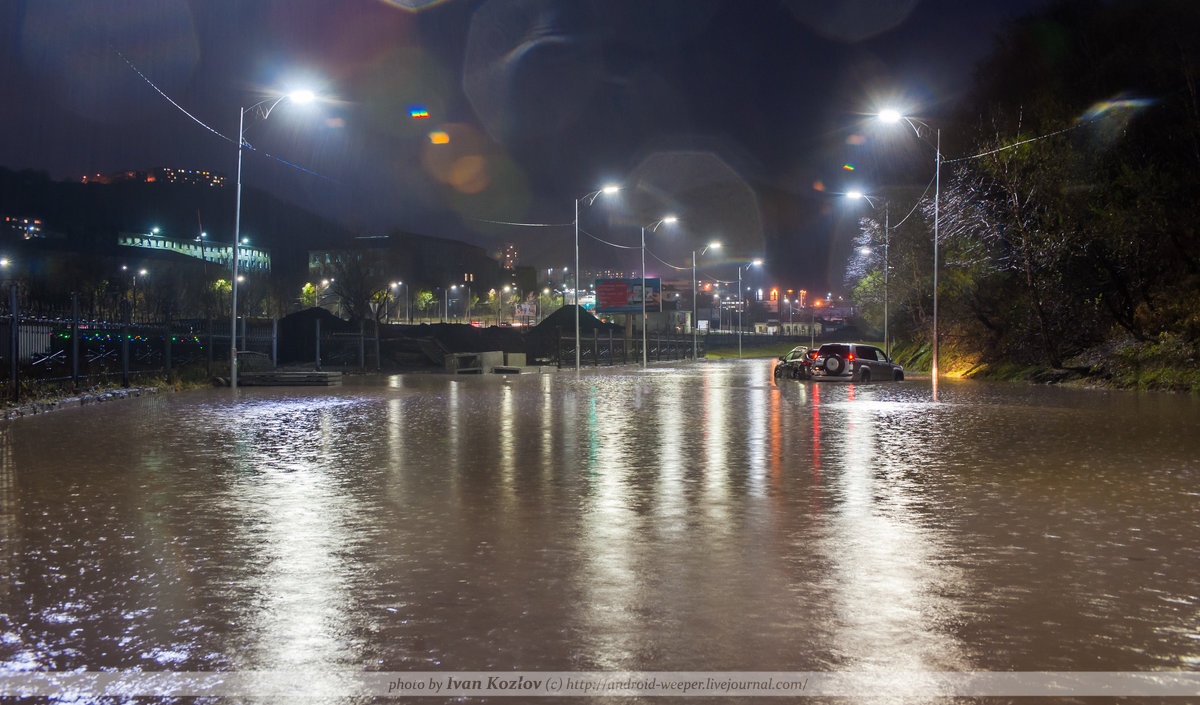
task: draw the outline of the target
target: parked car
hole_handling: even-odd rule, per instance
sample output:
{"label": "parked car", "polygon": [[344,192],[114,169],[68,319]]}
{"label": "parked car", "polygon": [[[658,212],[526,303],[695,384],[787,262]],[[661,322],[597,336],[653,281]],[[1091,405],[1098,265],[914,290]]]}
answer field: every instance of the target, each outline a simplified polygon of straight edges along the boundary
{"label": "parked car", "polygon": [[805,346],[797,346],[786,354],[780,357],[774,369],[774,375],[776,379],[784,378],[797,379],[810,379],[812,375],[812,368],[813,360],[818,352]]}
{"label": "parked car", "polygon": [[882,350],[874,346],[854,343],[827,344],[820,346],[813,361],[812,372],[814,380],[846,380],[864,383],[872,381],[903,381],[904,373],[902,366],[891,361]]}

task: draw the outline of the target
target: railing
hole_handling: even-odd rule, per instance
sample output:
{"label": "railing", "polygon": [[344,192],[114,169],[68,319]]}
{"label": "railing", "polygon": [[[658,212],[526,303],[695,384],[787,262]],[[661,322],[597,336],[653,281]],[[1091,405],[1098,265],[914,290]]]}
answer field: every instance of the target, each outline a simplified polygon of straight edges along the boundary
{"label": "railing", "polygon": [[[621,365],[640,362],[642,358],[642,336],[630,338],[623,335],[619,337],[609,330],[602,336],[597,329],[589,335],[580,336],[580,366],[593,367]],[[691,359],[693,352],[693,338],[689,335],[653,333],[647,335],[646,348],[646,359],[652,361]],[[558,368],[573,367],[575,359],[575,335],[560,330],[557,342],[555,360]],[[700,356],[705,355],[702,338],[697,351]]]}
{"label": "railing", "polygon": [[[70,309],[74,315],[52,318],[25,315],[20,310],[14,290],[10,290],[8,305],[0,313],[0,398],[16,402],[21,400],[23,385],[46,384],[77,389],[101,383],[117,383],[129,387],[136,376],[168,374],[183,366],[205,366],[205,373],[211,375],[218,364],[229,360],[230,338],[228,322],[216,320],[168,320],[149,323],[133,323],[127,314],[124,321],[92,320],[78,315],[78,299],[73,296]],[[241,319],[238,333],[238,349],[260,353],[275,361],[278,337],[276,322],[271,319]]]}

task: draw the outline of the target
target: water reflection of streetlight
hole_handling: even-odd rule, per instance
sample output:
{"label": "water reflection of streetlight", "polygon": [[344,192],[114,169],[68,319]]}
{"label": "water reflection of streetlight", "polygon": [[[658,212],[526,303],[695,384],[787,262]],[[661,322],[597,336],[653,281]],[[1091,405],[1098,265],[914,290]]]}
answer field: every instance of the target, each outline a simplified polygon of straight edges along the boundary
{"label": "water reflection of streetlight", "polygon": [[235,225],[232,250],[231,303],[231,339],[230,388],[237,388],[237,315],[238,269],[240,230],[241,192],[242,157],[246,142],[244,137],[245,131],[245,116],[247,111],[259,111],[263,120],[267,119],[274,108],[288,98],[299,104],[310,102],[316,98],[311,91],[302,90],[263,100],[248,108],[240,107],[236,189],[235,198]]}

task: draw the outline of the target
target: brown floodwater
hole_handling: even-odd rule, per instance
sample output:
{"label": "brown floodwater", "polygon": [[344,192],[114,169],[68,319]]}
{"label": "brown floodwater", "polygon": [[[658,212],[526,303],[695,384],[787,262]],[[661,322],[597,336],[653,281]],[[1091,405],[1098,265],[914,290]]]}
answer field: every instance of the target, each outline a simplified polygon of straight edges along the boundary
{"label": "brown floodwater", "polygon": [[351,381],[339,388],[243,388],[167,394],[0,423],[0,672],[90,669],[197,671],[299,669],[314,681],[333,671],[1105,671],[1200,671],[1200,401],[1190,396],[944,381],[934,402],[928,380],[864,385],[772,382],[770,361],[752,360],[596,372],[477,377],[409,375]]}

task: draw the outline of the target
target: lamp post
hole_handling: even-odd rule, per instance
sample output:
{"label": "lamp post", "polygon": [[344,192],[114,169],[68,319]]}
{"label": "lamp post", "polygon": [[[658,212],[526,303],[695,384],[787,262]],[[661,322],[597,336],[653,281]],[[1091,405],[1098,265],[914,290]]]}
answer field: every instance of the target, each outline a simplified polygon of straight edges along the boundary
{"label": "lamp post", "polygon": [[[692,280],[693,298],[692,296],[693,310],[692,324],[693,330],[693,361],[698,360],[697,321],[698,312],[697,303],[697,252],[693,248],[692,253]],[[702,255],[710,249],[718,249],[722,246],[720,242],[714,241],[701,250],[699,254]]]}
{"label": "lamp post", "polygon": [[742,358],[742,337],[743,333],[742,310],[744,306],[744,292],[742,286],[742,271],[752,266],[758,266],[762,264],[762,259],[756,259],[745,265],[738,267],[738,297],[737,301],[738,309],[738,347],[739,359]]}
{"label": "lamp post", "polygon": [[940,148],[940,128],[932,128],[927,124],[905,116],[893,109],[888,109],[880,112],[878,116],[884,123],[893,123],[903,120],[913,129],[916,136],[920,139],[920,134],[917,122],[935,133],[935,197],[933,247],[933,294],[932,317],[933,326],[932,335],[932,377],[935,399],[937,386],[939,341],[938,336],[938,261],[940,174],[941,155]]}
{"label": "lamp post", "polygon": [[820,301],[818,298],[810,307],[811,316],[810,325],[810,349],[815,347],[815,316],[816,308],[820,307]]}
{"label": "lamp post", "polygon": [[[407,288],[401,290],[404,292],[405,311],[406,313],[405,320],[406,324],[410,324],[409,300]],[[402,281],[399,281],[391,283],[390,288],[395,289],[408,286]]]}
{"label": "lamp post", "polygon": [[574,244],[575,254],[575,271],[574,294],[575,316],[575,368],[578,373],[581,369],[581,345],[579,299],[580,275],[579,250],[579,203],[584,200],[589,207],[600,194],[610,195],[619,191],[621,187],[614,185],[606,185],[600,189],[575,199],[575,215],[574,220],[575,240]]}
{"label": "lamp post", "polygon": [[272,98],[268,98],[248,108],[240,107],[235,206],[235,226],[232,251],[231,306],[231,337],[230,388],[237,388],[237,315],[238,269],[240,230],[242,157],[246,142],[244,137],[246,112],[258,110],[263,120],[267,119],[273,109],[283,101],[290,98],[295,103],[306,103],[312,101],[315,97],[311,91],[302,90]]}
{"label": "lamp post", "polygon": [[449,310],[449,294],[451,290],[457,290],[457,285],[452,285],[444,290],[444,297],[443,322],[449,322],[450,317]]}
{"label": "lamp post", "polygon": [[[890,342],[888,328],[888,318],[889,294],[888,290],[889,268],[888,254],[890,237],[889,210],[889,201],[885,198],[883,202],[885,217],[883,232],[884,236],[884,259],[883,263],[884,293],[883,331],[885,346],[885,353],[890,357]],[[859,191],[851,191],[846,194],[848,198],[866,200],[873,209],[877,207],[874,201],[867,195]]]}
{"label": "lamp post", "polygon": [[[648,226],[644,224],[641,228],[641,286],[642,330],[642,368],[648,367],[647,345],[646,276],[645,265],[646,245],[646,231],[649,226],[651,233],[656,231],[658,227],[664,223],[675,223],[678,219],[674,216],[666,216]],[[660,297],[660,312],[662,307]]]}

